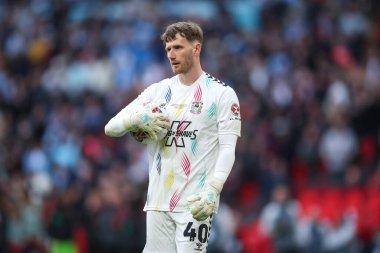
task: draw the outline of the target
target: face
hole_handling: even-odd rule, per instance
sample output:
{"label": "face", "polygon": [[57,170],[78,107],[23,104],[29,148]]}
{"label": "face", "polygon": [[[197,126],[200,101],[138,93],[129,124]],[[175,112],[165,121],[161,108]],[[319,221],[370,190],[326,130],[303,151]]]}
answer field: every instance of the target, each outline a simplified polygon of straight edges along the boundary
{"label": "face", "polygon": [[194,64],[196,58],[199,54],[200,48],[200,42],[190,42],[179,34],[177,33],[173,41],[166,42],[165,50],[173,71],[176,74],[185,74],[190,71]]}

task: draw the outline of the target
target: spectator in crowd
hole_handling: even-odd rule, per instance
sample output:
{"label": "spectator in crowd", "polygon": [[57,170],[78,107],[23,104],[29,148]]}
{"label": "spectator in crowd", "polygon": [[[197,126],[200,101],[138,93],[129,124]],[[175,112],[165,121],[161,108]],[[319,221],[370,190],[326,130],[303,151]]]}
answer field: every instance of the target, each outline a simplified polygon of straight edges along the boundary
{"label": "spectator in crowd", "polygon": [[344,180],[345,171],[350,162],[354,159],[357,152],[358,146],[357,141],[357,137],[354,131],[350,127],[347,122],[346,114],[342,110],[336,109],[332,109],[331,116],[331,124],[321,136],[320,147],[321,159],[325,164],[327,168],[328,178],[333,182],[341,184]]}
{"label": "spectator in crowd", "polygon": [[361,252],[360,249],[363,246],[360,246],[355,236],[357,232],[357,215],[353,212],[347,211],[340,219],[336,220],[327,219],[322,216],[320,208],[316,205],[311,211],[299,220],[297,227],[297,242],[302,252],[313,253],[326,253]]}
{"label": "spectator in crowd", "polygon": [[297,221],[299,213],[299,206],[296,200],[294,200],[291,196],[289,187],[281,184],[276,186],[273,190],[271,201],[264,206],[260,217],[260,227],[263,233],[271,237],[277,253],[293,253],[298,252],[298,247],[296,237]]}

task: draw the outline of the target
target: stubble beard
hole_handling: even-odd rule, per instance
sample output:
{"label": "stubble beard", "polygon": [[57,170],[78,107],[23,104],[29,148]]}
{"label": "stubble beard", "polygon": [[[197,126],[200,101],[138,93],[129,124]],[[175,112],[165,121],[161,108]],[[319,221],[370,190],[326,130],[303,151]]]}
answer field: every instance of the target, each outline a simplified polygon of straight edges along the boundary
{"label": "stubble beard", "polygon": [[175,69],[172,65],[172,70],[174,74],[184,74],[188,73],[190,69],[191,69],[193,65],[193,61],[190,59],[189,59],[184,62],[180,64],[179,68]]}

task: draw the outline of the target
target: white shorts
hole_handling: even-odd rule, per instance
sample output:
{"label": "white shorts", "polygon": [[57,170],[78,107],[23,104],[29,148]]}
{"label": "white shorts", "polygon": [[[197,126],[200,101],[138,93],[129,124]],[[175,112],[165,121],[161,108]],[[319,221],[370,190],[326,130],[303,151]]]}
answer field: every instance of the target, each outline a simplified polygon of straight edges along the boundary
{"label": "white shorts", "polygon": [[201,222],[199,222],[193,218],[190,212],[180,212],[176,213],[170,212],[147,211],[147,220],[146,224],[147,228],[146,244],[143,253],[175,253],[206,252],[211,228],[212,216]]}

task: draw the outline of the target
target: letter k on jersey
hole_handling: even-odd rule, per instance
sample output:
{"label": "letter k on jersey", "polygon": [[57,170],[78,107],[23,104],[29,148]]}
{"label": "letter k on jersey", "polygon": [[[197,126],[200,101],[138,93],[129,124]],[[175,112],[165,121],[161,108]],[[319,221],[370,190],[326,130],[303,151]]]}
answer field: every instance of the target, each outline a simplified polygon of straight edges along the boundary
{"label": "letter k on jersey", "polygon": [[176,147],[185,147],[185,143],[184,138],[189,138],[192,140],[196,138],[196,134],[198,130],[189,131],[185,130],[190,126],[191,122],[192,121],[173,121],[170,130],[168,131],[165,146],[173,146],[173,142]]}

